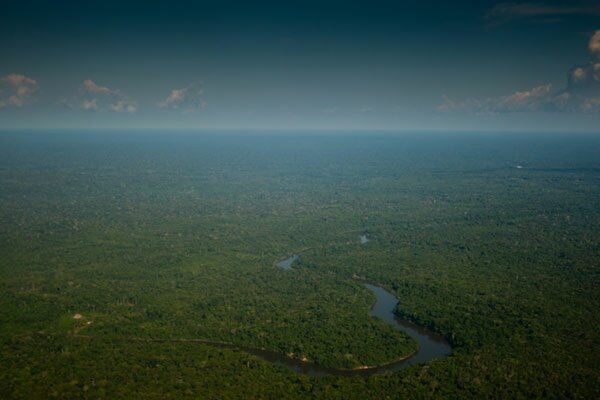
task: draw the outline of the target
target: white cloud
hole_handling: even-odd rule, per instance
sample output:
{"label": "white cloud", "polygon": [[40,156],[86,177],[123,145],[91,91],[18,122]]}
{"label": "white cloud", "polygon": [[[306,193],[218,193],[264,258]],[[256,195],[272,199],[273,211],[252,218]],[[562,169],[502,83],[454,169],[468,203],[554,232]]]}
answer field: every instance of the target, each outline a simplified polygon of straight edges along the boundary
{"label": "white cloud", "polygon": [[512,112],[533,111],[544,110],[551,98],[551,91],[552,87],[549,83],[548,85],[541,85],[525,91],[518,91],[510,95],[483,99],[469,99],[457,101],[451,99],[446,96],[443,97],[443,103],[437,107],[437,111],[463,111],[474,112],[479,115],[485,115]]}
{"label": "white cloud", "polygon": [[109,94],[113,92],[112,90],[107,87],[97,85],[96,83],[89,79],[85,80],[84,80],[82,85],[85,90],[92,93],[107,94]]}
{"label": "white cloud", "polygon": [[594,113],[600,113],[600,92],[595,88],[583,91],[579,91],[569,87],[559,91],[552,91],[552,86],[548,84],[538,86],[526,91],[518,91],[510,95],[483,99],[468,99],[456,101],[444,96],[443,101],[436,109],[441,112],[459,111],[473,113],[477,115],[491,115],[505,113],[542,111],[549,112]]}
{"label": "white cloud", "polygon": [[177,109],[185,111],[193,111],[199,109],[204,108],[207,104],[204,98],[204,92],[202,84],[198,82],[196,82],[180,89],[173,89],[166,99],[158,104],[161,108]]}
{"label": "white cloud", "polygon": [[600,113],[600,97],[597,97],[593,98],[585,98],[581,103],[580,107],[582,112],[587,113]]}
{"label": "white cloud", "polygon": [[577,92],[593,92],[597,91],[600,95],[600,63],[590,62],[586,64],[576,66],[570,69],[568,73],[568,89]]}
{"label": "white cloud", "polygon": [[176,106],[182,102],[185,98],[186,93],[186,89],[176,89],[171,91],[171,93],[161,104],[162,107],[175,106]]}
{"label": "white cloud", "polygon": [[92,99],[90,100],[84,99],[81,105],[81,109],[82,108],[85,110],[97,110],[98,108],[97,101],[96,99]]}
{"label": "white cloud", "polygon": [[589,45],[589,51],[594,55],[599,58],[600,58],[600,30],[596,30],[592,37],[590,38]]}
{"label": "white cloud", "polygon": [[586,71],[585,69],[581,67],[576,67],[571,73],[572,78],[574,82],[578,82],[582,81],[586,79]]}
{"label": "white cloud", "polygon": [[[541,85],[525,91],[518,91],[506,96],[494,97],[483,99],[469,99],[456,101],[444,96],[442,104],[438,106],[437,110],[442,112],[457,111],[469,112],[481,115],[516,112],[547,111],[551,112],[600,113],[600,62],[589,62],[585,64],[575,66],[567,72],[567,86],[563,89],[554,92],[550,84]],[[590,52],[594,55],[596,44],[600,48],[600,30],[595,33],[590,41]]]}
{"label": "white cloud", "polygon": [[113,89],[99,85],[90,79],[83,81],[78,93],[73,101],[65,102],[72,107],[79,108],[88,111],[109,111],[121,113],[122,112],[133,113],[137,111],[137,103],[129,98],[117,89]]}
{"label": "white cloud", "polygon": [[38,86],[37,82],[33,79],[24,75],[12,73],[0,79],[0,108],[10,106],[17,107],[21,107],[36,101],[35,94],[37,90]]}
{"label": "white cloud", "polygon": [[110,109],[115,112],[124,112],[133,113],[137,111],[137,105],[128,101],[124,100],[119,100],[115,103],[109,105]]}
{"label": "white cloud", "polygon": [[552,86],[549,84],[545,85],[541,85],[525,91],[518,91],[508,96],[505,96],[498,99],[496,106],[498,110],[509,111],[525,111],[523,110],[533,111],[537,110],[547,99],[549,95],[550,97]]}

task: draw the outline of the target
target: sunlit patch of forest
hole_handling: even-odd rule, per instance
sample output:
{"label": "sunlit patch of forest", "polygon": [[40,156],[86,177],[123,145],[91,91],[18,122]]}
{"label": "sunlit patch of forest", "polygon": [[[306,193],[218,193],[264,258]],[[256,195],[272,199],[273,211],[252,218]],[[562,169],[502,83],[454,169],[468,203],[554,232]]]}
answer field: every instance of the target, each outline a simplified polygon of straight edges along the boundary
{"label": "sunlit patch of forest", "polygon": [[[320,134],[232,133],[2,132],[0,142],[0,398],[334,398],[523,397],[600,398],[600,157],[600,137],[579,135],[326,133]],[[375,296],[354,276],[382,285],[400,300],[397,313],[445,336],[454,348],[451,356],[386,375],[360,378],[339,376],[305,377],[241,351],[184,341],[199,338],[270,350],[330,367],[351,368],[394,361],[415,351],[417,342],[368,314]],[[290,271],[278,268],[275,262],[298,251],[303,255]],[[367,232],[370,242],[361,244],[358,236]]]}

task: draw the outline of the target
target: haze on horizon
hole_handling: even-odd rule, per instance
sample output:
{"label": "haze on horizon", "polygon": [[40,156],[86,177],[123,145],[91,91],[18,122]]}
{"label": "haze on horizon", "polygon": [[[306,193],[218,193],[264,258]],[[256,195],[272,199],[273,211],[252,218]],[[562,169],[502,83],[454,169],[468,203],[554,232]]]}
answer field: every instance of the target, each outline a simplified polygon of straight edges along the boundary
{"label": "haze on horizon", "polygon": [[599,131],[600,121],[600,5],[596,0],[516,2],[478,1],[441,2],[427,1],[411,4],[392,2],[325,1],[257,2],[148,2],[142,7],[136,2],[61,2],[59,6],[45,2],[24,1],[5,4],[0,19],[0,129],[116,128],[121,129],[374,129],[417,130]]}

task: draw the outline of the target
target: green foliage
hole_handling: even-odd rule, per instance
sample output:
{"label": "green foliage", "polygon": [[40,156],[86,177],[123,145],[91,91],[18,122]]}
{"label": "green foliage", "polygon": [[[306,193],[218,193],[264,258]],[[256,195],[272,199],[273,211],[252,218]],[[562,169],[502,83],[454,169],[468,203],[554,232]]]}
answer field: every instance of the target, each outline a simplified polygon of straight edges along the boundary
{"label": "green foliage", "polygon": [[[329,398],[600,397],[599,272],[600,248],[600,139],[593,137],[442,136],[328,135],[318,137],[262,135],[115,134],[86,132],[79,134],[0,134],[0,398]],[[452,356],[387,375],[364,378],[333,376],[309,379],[245,353],[180,340],[202,338],[287,353],[327,366],[347,368],[388,362],[414,352],[415,342],[368,314],[375,297],[352,277],[357,275],[385,286],[400,299],[399,313],[445,335],[456,349]],[[274,261],[301,251],[301,260],[289,271],[274,267]],[[367,231],[371,241],[361,246],[358,235]]]}

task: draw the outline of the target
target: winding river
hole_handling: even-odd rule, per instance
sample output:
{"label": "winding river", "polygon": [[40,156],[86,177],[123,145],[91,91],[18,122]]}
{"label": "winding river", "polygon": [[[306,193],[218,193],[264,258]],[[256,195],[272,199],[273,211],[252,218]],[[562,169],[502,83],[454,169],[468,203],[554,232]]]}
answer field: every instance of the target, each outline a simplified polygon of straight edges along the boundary
{"label": "winding river", "polygon": [[[401,360],[382,365],[369,368],[350,370],[329,368],[296,359],[277,353],[254,349],[247,349],[240,348],[274,364],[282,366],[301,374],[312,376],[338,375],[347,376],[366,376],[391,372],[413,365],[448,356],[452,350],[447,341],[441,336],[425,328],[398,317],[394,312],[398,302],[396,297],[381,287],[365,282],[364,286],[375,294],[376,300],[369,314],[382,320],[394,328],[403,331],[419,343],[419,348],[417,352]],[[299,258],[299,254],[295,254],[275,264],[284,269],[291,269],[294,262]],[[367,243],[366,236],[362,235],[361,243]]]}
{"label": "winding river", "polygon": [[[403,331],[418,342],[419,348],[416,352],[400,360],[376,366],[356,369],[339,369],[326,367],[309,362],[289,357],[287,355],[271,351],[230,343],[198,338],[194,339],[154,339],[131,337],[124,339],[131,341],[173,342],[190,342],[206,344],[214,347],[240,350],[258,357],[275,365],[281,366],[300,374],[311,376],[322,376],[333,375],[355,377],[392,373],[408,366],[426,362],[431,360],[445,357],[451,354],[452,350],[447,341],[441,336],[409,321],[400,318],[394,313],[398,302],[396,297],[381,287],[370,283],[363,283],[364,287],[372,291],[376,297],[376,301],[369,314],[379,318],[394,328]],[[300,254],[295,254],[275,264],[280,268],[291,270],[294,262],[299,259]],[[93,336],[76,333],[72,336],[82,339],[93,339]],[[362,244],[366,244],[369,240],[364,234],[360,239]]]}

